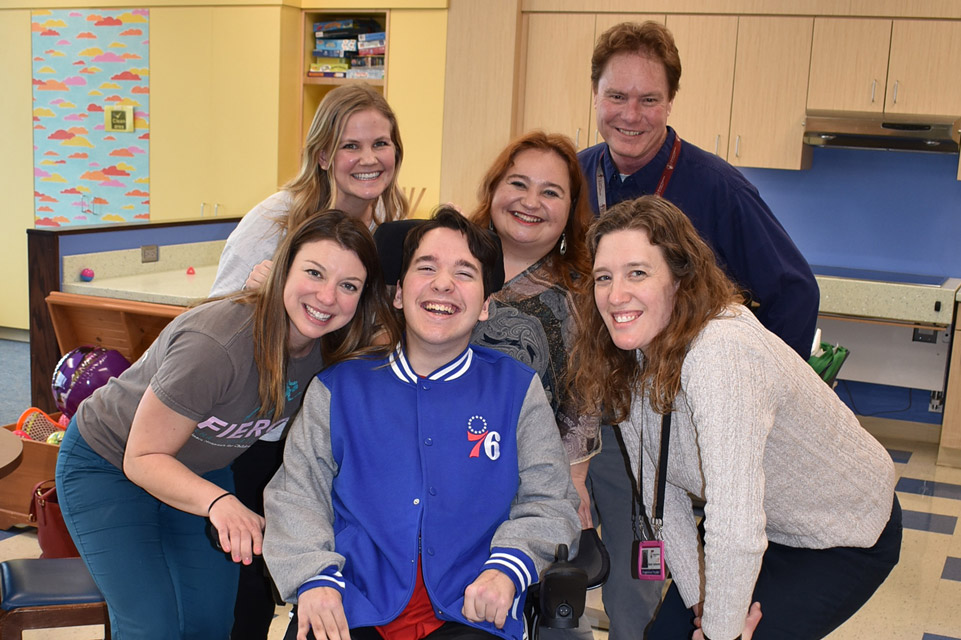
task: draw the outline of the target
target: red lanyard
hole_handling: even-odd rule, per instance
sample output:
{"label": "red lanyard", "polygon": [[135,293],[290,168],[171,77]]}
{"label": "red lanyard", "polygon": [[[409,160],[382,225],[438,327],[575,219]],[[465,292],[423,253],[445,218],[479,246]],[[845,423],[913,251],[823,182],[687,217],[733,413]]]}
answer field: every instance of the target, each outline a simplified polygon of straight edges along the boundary
{"label": "red lanyard", "polygon": [[[681,141],[680,136],[676,135],[668,161],[663,171],[654,194],[658,196],[662,196],[668,185],[673,174],[680,151],[681,145]],[[596,191],[597,195],[599,214],[603,215],[607,209],[606,196],[606,186],[602,168],[603,160],[601,156],[598,161],[595,178]]]}

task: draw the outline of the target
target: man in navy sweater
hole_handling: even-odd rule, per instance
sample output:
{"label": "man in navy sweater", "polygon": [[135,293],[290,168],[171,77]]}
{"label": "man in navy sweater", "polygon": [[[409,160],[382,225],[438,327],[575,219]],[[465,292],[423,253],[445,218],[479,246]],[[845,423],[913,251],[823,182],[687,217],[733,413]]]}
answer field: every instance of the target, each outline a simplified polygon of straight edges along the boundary
{"label": "man in navy sweater", "polygon": [[[605,141],[578,154],[589,189],[592,207],[597,215],[621,201],[655,193],[673,202],[689,217],[704,240],[712,247],[722,268],[743,289],[760,321],[806,360],[811,353],[819,302],[819,289],[808,264],[752,184],[740,172],[720,158],[684,141],[667,123],[681,76],[681,63],[671,32],[659,23],[618,23],[599,37],[592,58],[591,76],[598,130]],[[588,484],[604,540],[612,558],[612,573],[602,593],[610,622],[610,640],[634,639],[649,622],[660,598],[660,583],[633,581],[630,575],[630,550],[633,538],[630,512],[643,513],[635,503],[632,510],[631,478],[626,466],[627,454],[619,448],[617,435],[609,425],[602,427],[603,451],[591,462]]]}

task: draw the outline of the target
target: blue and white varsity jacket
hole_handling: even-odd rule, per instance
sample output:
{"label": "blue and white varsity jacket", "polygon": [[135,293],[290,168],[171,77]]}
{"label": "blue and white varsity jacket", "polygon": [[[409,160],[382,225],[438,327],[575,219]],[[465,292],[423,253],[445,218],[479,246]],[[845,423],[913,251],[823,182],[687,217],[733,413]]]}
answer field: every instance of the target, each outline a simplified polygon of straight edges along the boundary
{"label": "blue and white varsity jacket", "polygon": [[[574,548],[580,527],[576,509],[579,500],[571,483],[568,460],[543,388],[534,371],[509,356],[474,345],[449,364],[422,379],[412,371],[400,346],[388,359],[346,361],[324,371],[311,383],[287,440],[283,465],[266,489],[265,558],[283,597],[293,603],[304,589],[325,585],[340,590],[349,627],[384,625],[401,614],[413,593],[419,554],[426,586],[437,617],[475,626],[505,638],[519,640],[524,636],[523,609],[526,590],[553,559],[558,543]],[[487,569],[502,570],[514,583],[518,597],[502,631],[487,623],[469,623],[461,613],[465,588]]]}

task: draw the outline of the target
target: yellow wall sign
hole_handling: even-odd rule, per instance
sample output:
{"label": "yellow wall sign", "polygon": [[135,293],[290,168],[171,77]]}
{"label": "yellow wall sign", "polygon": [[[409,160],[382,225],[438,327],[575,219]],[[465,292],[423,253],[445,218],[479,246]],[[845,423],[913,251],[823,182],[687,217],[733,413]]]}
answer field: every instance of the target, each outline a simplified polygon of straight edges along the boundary
{"label": "yellow wall sign", "polygon": [[105,124],[106,131],[119,132],[134,132],[134,106],[108,106],[104,108]]}

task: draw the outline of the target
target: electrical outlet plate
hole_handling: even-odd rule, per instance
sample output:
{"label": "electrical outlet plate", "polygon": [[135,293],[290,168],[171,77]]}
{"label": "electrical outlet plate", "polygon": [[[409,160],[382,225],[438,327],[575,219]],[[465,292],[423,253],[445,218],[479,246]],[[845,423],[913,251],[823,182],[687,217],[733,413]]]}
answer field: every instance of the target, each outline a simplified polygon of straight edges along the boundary
{"label": "electrical outlet plate", "polygon": [[931,394],[929,402],[929,412],[939,413],[943,413],[944,401],[944,394],[940,391],[931,391]]}
{"label": "electrical outlet plate", "polygon": [[142,245],[141,249],[142,263],[157,262],[159,259],[159,249],[158,245]]}

